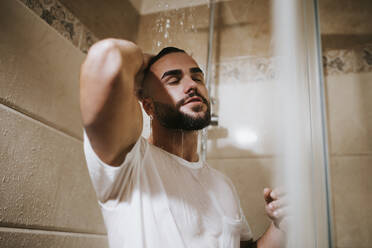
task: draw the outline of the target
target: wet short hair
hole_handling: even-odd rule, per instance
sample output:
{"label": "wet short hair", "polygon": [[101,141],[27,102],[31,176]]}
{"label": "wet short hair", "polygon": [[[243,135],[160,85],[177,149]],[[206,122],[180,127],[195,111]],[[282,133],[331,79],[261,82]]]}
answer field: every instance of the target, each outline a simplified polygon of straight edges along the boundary
{"label": "wet short hair", "polygon": [[[145,76],[145,78],[150,69],[153,64],[161,58],[168,54],[173,53],[181,52],[182,53],[186,53],[185,51],[176,47],[165,47],[156,55],[151,58],[148,63],[147,67],[144,72]],[[140,100],[144,98],[145,96],[144,87],[143,82],[140,88],[139,88],[137,92],[137,96]]]}
{"label": "wet short hair", "polygon": [[186,53],[185,51],[176,47],[165,47],[156,55],[150,59],[147,67],[146,70],[150,70],[148,69],[157,61],[164,56],[168,54],[173,53],[179,52]]}

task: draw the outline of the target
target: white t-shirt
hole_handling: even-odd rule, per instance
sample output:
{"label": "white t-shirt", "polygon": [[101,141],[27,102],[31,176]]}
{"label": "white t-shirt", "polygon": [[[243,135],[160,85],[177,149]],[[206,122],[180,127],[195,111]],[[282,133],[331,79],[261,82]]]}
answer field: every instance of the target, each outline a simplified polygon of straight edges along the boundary
{"label": "white t-shirt", "polygon": [[132,149],[127,155],[125,161],[118,167],[109,166],[99,159],[92,148],[86,134],[84,134],[84,150],[90,175],[102,212],[107,231],[110,248],[140,248],[144,247],[153,248],[205,248],[209,247],[230,248],[240,247],[240,240],[248,240],[252,238],[251,231],[241,210],[239,199],[232,183],[226,176],[202,162],[189,162],[149,143],[141,136]]}

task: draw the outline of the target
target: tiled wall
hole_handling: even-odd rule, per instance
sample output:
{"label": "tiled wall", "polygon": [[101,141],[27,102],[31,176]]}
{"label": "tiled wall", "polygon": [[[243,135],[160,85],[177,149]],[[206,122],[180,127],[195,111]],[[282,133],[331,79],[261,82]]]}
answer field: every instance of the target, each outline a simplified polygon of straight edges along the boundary
{"label": "tiled wall", "polygon": [[[14,33],[14,38],[2,35],[0,40],[9,47],[1,50],[2,58],[12,62],[0,68],[3,72],[1,97],[2,119],[8,119],[25,126],[26,134],[20,133],[16,127],[6,127],[2,133],[4,137],[18,137],[16,141],[8,142],[0,156],[10,160],[2,185],[12,192],[28,188],[33,200],[41,190],[43,184],[36,184],[29,180],[37,174],[41,181],[50,178],[52,191],[43,191],[46,198],[56,200],[58,205],[44,206],[45,202],[34,200],[29,208],[20,216],[16,216],[19,211],[8,212],[10,207],[23,208],[18,199],[27,199],[24,195],[17,198],[10,195],[0,196],[9,199],[9,204],[0,208],[2,229],[0,237],[21,237],[19,242],[33,236],[41,242],[54,242],[55,231],[63,232],[67,244],[91,247],[89,242],[99,245],[102,240],[102,224],[88,225],[80,207],[74,211],[55,211],[60,204],[71,204],[62,200],[66,191],[58,191],[63,183],[55,174],[70,173],[70,167],[60,170],[57,164],[76,162],[63,161],[63,154],[72,154],[72,149],[62,151],[61,158],[52,159],[37,155],[42,151],[52,154],[57,147],[49,146],[38,146],[38,140],[52,140],[48,143],[80,142],[81,134],[78,121],[77,84],[75,75],[83,57],[59,35],[46,26],[45,21],[83,52],[97,39],[84,25],[56,0],[20,0],[44,20],[44,25],[19,5],[17,11],[24,11],[39,26],[24,30],[38,30],[32,38],[8,24],[8,30]],[[256,238],[266,229],[269,222],[265,216],[261,192],[264,186],[271,186],[275,173],[275,148],[272,110],[274,65],[271,23],[270,1],[255,1],[236,0],[219,3],[216,9],[216,27],[214,41],[214,86],[211,93],[217,98],[214,110],[219,116],[219,126],[209,129],[208,158],[209,163],[232,178],[240,194],[242,205]],[[320,7],[324,70],[325,74],[331,166],[332,197],[336,244],[338,248],[370,247],[372,243],[372,218],[367,206],[372,203],[370,179],[372,160],[372,84],[372,42],[368,16],[371,11],[371,2],[363,0],[349,1],[320,0]],[[144,51],[154,53],[168,45],[184,48],[205,68],[207,47],[209,8],[205,5],[144,15],[139,18],[138,33],[128,35],[129,39],[137,41]],[[32,167],[17,178],[16,171],[28,165],[27,161],[40,161],[40,166]],[[85,189],[90,192],[88,203],[94,214],[98,215],[90,186]],[[67,214],[83,215],[79,223],[68,222]],[[43,174],[50,161],[59,161],[49,175]],[[62,0],[72,11],[78,9],[74,1]],[[35,69],[35,62],[39,67],[48,66],[44,71],[53,72],[46,75]],[[26,181],[16,190],[11,188],[17,180]],[[36,209],[47,209],[45,221]],[[20,144],[30,143],[30,151],[22,150]],[[16,58],[16,53],[24,55],[31,60]],[[49,230],[53,231],[30,231],[26,228]],[[94,27],[94,22],[87,20],[88,27]],[[111,29],[118,37],[124,34]],[[97,226],[97,231],[85,226]],[[82,167],[84,162],[75,161]],[[37,37],[43,37],[41,44]],[[75,73],[65,73],[69,69]],[[16,73],[21,69],[26,73]],[[64,147],[74,147],[70,143]],[[21,162],[18,157],[25,157]],[[0,20],[5,20],[2,14]]]}
{"label": "tiled wall", "polygon": [[331,177],[333,213],[335,228],[334,228],[337,247],[347,248],[358,247],[372,247],[372,214],[366,207],[372,203],[372,184],[370,178],[372,172],[372,72],[361,72],[359,73],[353,73],[329,75],[325,78],[327,90],[327,103],[330,153],[331,163]]}
{"label": "tiled wall", "polygon": [[76,16],[84,25],[90,29],[90,31],[100,39],[107,38],[121,38],[133,41],[136,39],[138,28],[139,14],[135,8],[129,0],[86,0],[58,0]]}
{"label": "tiled wall", "polygon": [[209,10],[206,5],[198,7],[192,7],[184,9],[173,10],[151,14],[141,16],[138,33],[136,41],[145,52],[154,54],[159,52],[164,46],[174,46],[182,48],[194,56],[197,61],[203,65],[206,63],[207,50],[208,44],[207,45],[209,18],[208,20]]}
{"label": "tiled wall", "polygon": [[55,0],[19,0],[24,4],[37,15],[43,19],[46,22],[55,30],[62,35],[68,40],[76,47],[80,49],[81,51],[86,52],[91,45],[99,39],[91,32],[88,29],[84,24],[63,5],[59,1]]}
{"label": "tiled wall", "polygon": [[335,243],[338,248],[372,247],[372,215],[366,206],[372,205],[372,184],[370,178],[372,174],[372,30],[370,24],[372,9],[372,2],[363,0],[352,1],[342,0],[338,1],[328,0],[320,0],[320,16],[322,36],[323,56],[323,61],[325,65],[325,77],[330,155],[331,163],[331,183],[334,225]]}
{"label": "tiled wall", "polygon": [[[63,16],[59,5],[52,1],[44,1],[39,10],[52,21],[48,24],[20,1],[4,0],[0,2],[0,122],[0,162],[1,166],[0,189],[0,247],[67,247],[71,248],[94,247],[106,247],[107,243],[103,222],[85,164],[82,148],[82,132],[79,107],[79,69],[85,55],[69,41],[76,42],[75,29],[67,29],[72,32],[60,34],[54,29],[61,26],[68,27],[77,20],[70,16]],[[53,13],[61,19],[51,18],[49,13]],[[27,4],[36,4],[38,1],[28,1]]]}
{"label": "tiled wall", "polygon": [[90,46],[100,39],[109,38],[120,38],[135,41],[137,35],[139,19],[139,14],[128,0],[108,0],[104,1],[98,0],[92,0],[88,1],[82,0],[19,0],[37,15],[84,53],[86,53]]}

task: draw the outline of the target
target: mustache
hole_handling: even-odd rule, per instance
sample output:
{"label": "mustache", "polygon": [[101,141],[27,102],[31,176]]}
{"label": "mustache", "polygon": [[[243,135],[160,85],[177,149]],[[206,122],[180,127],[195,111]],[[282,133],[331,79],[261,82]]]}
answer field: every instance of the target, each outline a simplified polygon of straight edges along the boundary
{"label": "mustache", "polygon": [[205,103],[208,107],[209,105],[209,101],[204,97],[198,93],[197,92],[193,92],[189,94],[187,95],[189,96],[187,96],[179,101],[178,101],[176,105],[177,109],[183,105],[184,105],[185,102],[189,99],[195,96],[197,96],[201,98],[203,103]]}

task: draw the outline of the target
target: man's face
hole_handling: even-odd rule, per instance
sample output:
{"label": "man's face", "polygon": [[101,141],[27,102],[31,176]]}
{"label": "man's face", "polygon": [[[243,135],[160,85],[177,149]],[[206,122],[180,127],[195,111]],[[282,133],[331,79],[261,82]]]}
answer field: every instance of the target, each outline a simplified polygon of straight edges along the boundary
{"label": "man's face", "polygon": [[199,130],[209,125],[210,121],[210,105],[203,73],[200,69],[195,61],[185,53],[178,52],[165,55],[153,64],[150,69],[148,77],[146,81],[150,97],[153,103],[153,116],[159,121],[162,126],[172,129],[193,130]]}

